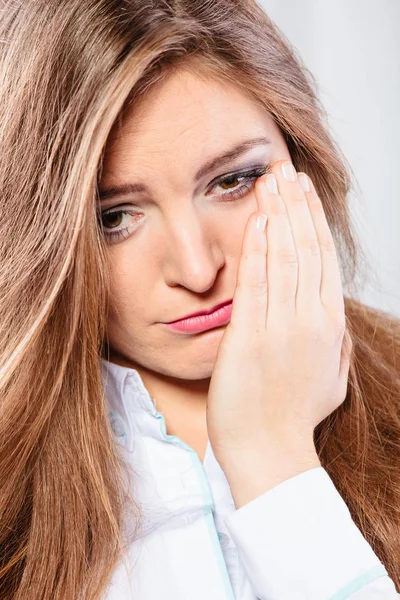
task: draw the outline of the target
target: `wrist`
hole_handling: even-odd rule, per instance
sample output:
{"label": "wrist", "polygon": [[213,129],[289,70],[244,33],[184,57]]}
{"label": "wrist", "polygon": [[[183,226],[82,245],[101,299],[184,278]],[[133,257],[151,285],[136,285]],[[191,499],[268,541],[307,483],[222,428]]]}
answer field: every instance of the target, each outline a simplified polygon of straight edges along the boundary
{"label": "wrist", "polygon": [[237,509],[270,490],[284,481],[313,468],[320,467],[321,463],[314,445],[306,448],[288,449],[271,446],[256,450],[242,450],[239,455],[231,456],[220,465],[227,479]]}

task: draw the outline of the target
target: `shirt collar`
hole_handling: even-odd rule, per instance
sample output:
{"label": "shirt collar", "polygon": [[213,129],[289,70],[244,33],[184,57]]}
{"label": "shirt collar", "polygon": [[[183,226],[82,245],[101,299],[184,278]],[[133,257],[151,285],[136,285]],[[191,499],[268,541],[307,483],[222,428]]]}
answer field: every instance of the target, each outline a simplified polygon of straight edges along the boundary
{"label": "shirt collar", "polygon": [[162,433],[159,422],[162,416],[157,410],[155,402],[151,397],[139,373],[136,369],[119,365],[101,357],[101,375],[106,405],[111,426],[117,441],[120,445],[130,452],[134,452],[137,436],[147,436],[162,439]]}
{"label": "shirt collar", "polygon": [[128,412],[136,412],[139,410],[143,410],[153,416],[159,414],[156,408],[155,402],[151,397],[139,373],[136,369],[119,365],[101,357],[101,367],[102,379],[107,398],[113,404],[117,403]]}
{"label": "shirt collar", "polygon": [[[176,445],[177,438],[173,436],[165,437],[160,422],[163,418],[162,413],[158,412],[156,408],[155,399],[152,399],[137,369],[122,366],[111,362],[101,357],[101,372],[112,428],[119,444],[130,452],[135,452],[135,440],[139,437],[160,439],[163,443],[167,441]],[[229,486],[224,473],[216,459],[209,441],[208,442],[203,465],[206,470],[208,479],[213,489],[213,494],[217,502],[228,505],[230,511],[235,509]],[[182,477],[186,477],[187,469]]]}

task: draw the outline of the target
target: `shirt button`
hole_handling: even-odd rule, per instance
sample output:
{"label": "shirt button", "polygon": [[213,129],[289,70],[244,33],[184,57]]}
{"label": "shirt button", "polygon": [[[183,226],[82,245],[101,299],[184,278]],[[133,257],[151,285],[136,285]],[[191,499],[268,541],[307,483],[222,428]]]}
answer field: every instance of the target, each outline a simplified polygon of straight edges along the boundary
{"label": "shirt button", "polygon": [[126,436],[126,432],[124,430],[124,424],[121,418],[113,413],[115,412],[110,411],[109,414],[110,419],[112,428],[115,435],[119,437],[123,437]]}
{"label": "shirt button", "polygon": [[219,541],[220,539],[220,544],[222,548],[226,548],[230,546],[230,537],[227,535],[223,533],[218,533]]}

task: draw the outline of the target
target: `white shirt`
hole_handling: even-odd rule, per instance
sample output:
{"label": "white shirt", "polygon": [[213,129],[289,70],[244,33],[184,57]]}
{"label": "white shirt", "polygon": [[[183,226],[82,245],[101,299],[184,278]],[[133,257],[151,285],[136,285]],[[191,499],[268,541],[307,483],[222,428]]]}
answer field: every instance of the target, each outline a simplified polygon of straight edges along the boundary
{"label": "white shirt", "polygon": [[[396,600],[400,597],[385,568],[352,519],[349,510],[324,468],[317,467],[288,479],[255,499],[236,509],[227,480],[208,443],[203,464],[194,450],[176,436],[167,435],[164,417],[156,408],[156,399],[151,398],[138,371],[101,359],[102,377],[111,423],[123,457],[129,466],[133,496],[140,504],[142,526],[139,537],[127,545],[127,561],[121,560],[113,574],[104,600]],[[129,515],[123,525],[124,531],[134,534],[135,516]]]}

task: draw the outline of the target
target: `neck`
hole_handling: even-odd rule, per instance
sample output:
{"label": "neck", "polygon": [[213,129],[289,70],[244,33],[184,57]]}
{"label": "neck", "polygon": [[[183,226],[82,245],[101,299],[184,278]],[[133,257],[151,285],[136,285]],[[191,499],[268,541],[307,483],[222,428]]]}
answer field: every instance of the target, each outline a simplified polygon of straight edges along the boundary
{"label": "neck", "polygon": [[208,391],[210,378],[198,380],[186,380],[152,371],[124,357],[113,352],[109,357],[110,361],[125,367],[136,369],[140,375],[147,390],[155,403],[157,411],[164,416],[167,434],[177,436],[197,452],[201,460],[203,460],[208,438],[206,422],[206,411]]}

